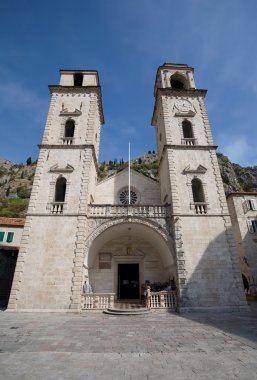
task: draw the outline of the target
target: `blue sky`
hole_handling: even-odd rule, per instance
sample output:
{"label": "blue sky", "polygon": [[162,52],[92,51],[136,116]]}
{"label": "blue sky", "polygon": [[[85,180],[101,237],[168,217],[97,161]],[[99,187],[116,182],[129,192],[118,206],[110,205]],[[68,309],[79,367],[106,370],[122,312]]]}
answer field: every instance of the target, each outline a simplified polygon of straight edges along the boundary
{"label": "blue sky", "polygon": [[98,69],[102,88],[105,123],[102,130],[100,160],[127,159],[127,141],[131,141],[133,158],[155,148],[155,138],[154,129],[150,124],[154,102],[153,89],[157,67],[165,62],[185,63],[195,68],[196,87],[208,89],[206,102],[215,142],[219,147],[218,151],[228,155],[231,160],[242,165],[257,165],[257,132],[255,111],[257,107],[257,20],[257,0],[124,0],[55,0],[42,2],[30,0],[19,0],[7,1],[1,0],[0,5],[1,22],[0,29],[0,126],[1,130],[0,157],[16,162],[24,162],[29,155],[36,159],[38,152],[37,145],[41,140],[49,104],[48,84],[59,84],[59,68],[74,69]]}

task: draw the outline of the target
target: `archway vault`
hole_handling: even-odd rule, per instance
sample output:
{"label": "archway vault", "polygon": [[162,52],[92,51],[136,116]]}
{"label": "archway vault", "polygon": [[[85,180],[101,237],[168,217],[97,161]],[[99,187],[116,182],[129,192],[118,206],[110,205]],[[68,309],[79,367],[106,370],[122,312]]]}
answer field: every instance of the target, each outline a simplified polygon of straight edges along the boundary
{"label": "archway vault", "polygon": [[173,239],[166,229],[165,229],[159,224],[151,220],[137,217],[116,218],[109,219],[97,225],[92,224],[93,230],[85,242],[84,261],[84,268],[89,269],[93,264],[96,255],[104,246],[107,242],[113,239],[122,238],[129,244],[129,239],[136,240],[141,239],[148,242],[151,245],[159,252],[164,267],[174,266],[175,260]]}

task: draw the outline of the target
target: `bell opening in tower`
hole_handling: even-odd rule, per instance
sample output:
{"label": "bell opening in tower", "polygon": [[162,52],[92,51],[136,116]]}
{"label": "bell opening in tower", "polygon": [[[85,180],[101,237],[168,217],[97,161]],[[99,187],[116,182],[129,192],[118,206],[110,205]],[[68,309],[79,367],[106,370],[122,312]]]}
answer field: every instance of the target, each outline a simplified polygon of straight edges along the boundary
{"label": "bell opening in tower", "polygon": [[83,82],[83,74],[81,73],[77,73],[75,74],[74,75],[74,86],[82,86]]}

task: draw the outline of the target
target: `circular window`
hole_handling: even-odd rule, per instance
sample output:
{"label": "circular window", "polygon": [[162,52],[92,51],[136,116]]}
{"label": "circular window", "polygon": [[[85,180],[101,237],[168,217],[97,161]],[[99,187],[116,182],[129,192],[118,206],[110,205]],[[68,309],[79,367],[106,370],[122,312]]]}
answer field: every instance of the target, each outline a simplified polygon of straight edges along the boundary
{"label": "circular window", "polygon": [[[119,196],[120,202],[124,205],[128,205],[129,203],[129,190],[127,189],[121,192]],[[132,190],[130,192],[130,204],[134,204],[136,203],[138,198],[136,192]]]}

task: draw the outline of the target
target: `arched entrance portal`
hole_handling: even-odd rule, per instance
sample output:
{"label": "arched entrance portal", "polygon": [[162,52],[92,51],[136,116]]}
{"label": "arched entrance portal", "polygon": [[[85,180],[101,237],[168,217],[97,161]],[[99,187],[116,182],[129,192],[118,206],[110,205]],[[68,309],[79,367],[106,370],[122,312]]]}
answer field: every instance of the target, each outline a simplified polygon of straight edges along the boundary
{"label": "arched entrance portal", "polygon": [[172,241],[166,234],[166,239],[158,230],[158,228],[154,228],[141,222],[124,222],[105,228],[92,242],[85,258],[85,279],[88,279],[94,293],[115,293],[115,299],[139,299],[141,296],[142,286],[147,280],[151,283],[153,287],[163,287],[168,284],[171,280],[176,280],[176,274],[174,258],[172,247]]}

